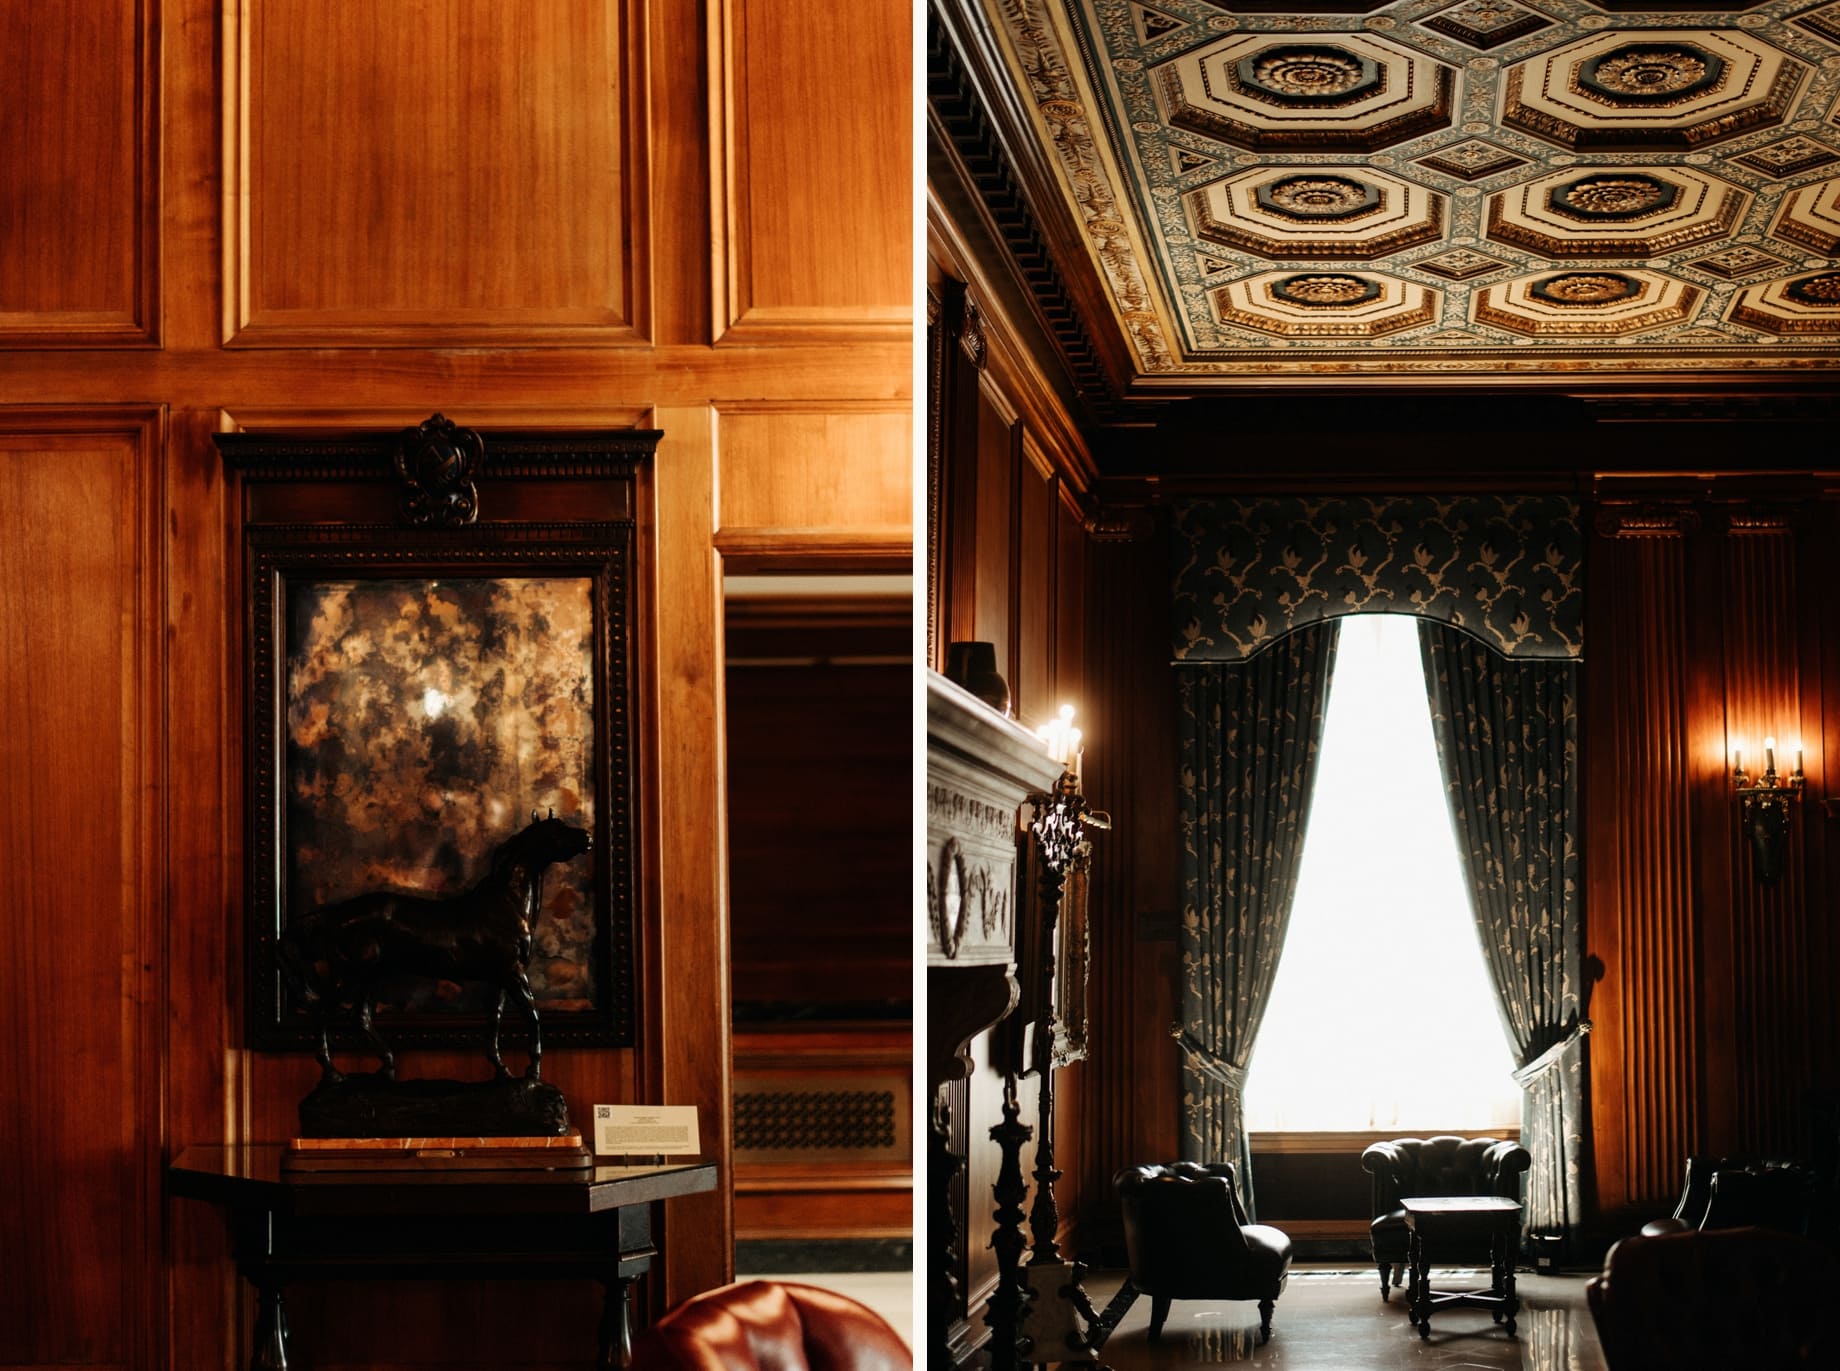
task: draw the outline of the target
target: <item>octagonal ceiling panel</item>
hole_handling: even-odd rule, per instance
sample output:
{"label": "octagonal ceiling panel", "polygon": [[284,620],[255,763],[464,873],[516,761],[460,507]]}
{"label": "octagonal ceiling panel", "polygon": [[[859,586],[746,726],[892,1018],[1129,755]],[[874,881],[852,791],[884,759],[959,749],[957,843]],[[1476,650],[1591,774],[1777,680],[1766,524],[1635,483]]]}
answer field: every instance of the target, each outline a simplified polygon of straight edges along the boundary
{"label": "octagonal ceiling panel", "polygon": [[1808,73],[1802,64],[1754,34],[1738,29],[1651,29],[1617,27],[1513,64],[1505,74],[1502,117],[1506,125],[1573,149],[1693,149],[1780,124]]}
{"label": "octagonal ceiling panel", "polygon": [[1780,241],[1801,246],[1829,256],[1840,252],[1840,177],[1799,188],[1784,197],[1781,208],[1771,227],[1772,234]]}
{"label": "octagonal ceiling panel", "polygon": [[1527,276],[1483,288],[1475,296],[1474,321],[1532,337],[1615,338],[1690,322],[1704,293],[1697,288],[1654,271],[1634,270],[1568,270]]}
{"label": "octagonal ceiling panel", "polygon": [[1330,36],[1258,35],[1226,39],[1186,53],[1158,68],[1157,86],[1169,124],[1243,148],[1262,150],[1374,151],[1450,124],[1455,73],[1426,55],[1363,34],[1347,33]]}
{"label": "octagonal ceiling panel", "polygon": [[1215,290],[1214,303],[1224,323],[1289,339],[1307,338],[1372,339],[1433,322],[1438,316],[1440,291],[1372,273],[1280,272],[1261,273]]}
{"label": "octagonal ceiling panel", "polygon": [[1112,330],[1131,362],[1126,391],[1160,395],[1243,378],[1449,374],[1544,377],[1559,372],[1662,374],[1840,366],[1840,302],[1827,304],[1840,264],[1840,1],[1772,0],[1714,10],[1628,10],[1574,0],[1408,0],[1297,13],[1214,0],[969,0],[983,9],[1005,60],[1013,97],[1056,180],[1057,215],[1078,229],[1086,252],[1056,259],[1062,271],[1088,274],[1114,315],[1086,326]]}
{"label": "octagonal ceiling panel", "polygon": [[1485,235],[1493,242],[1526,248],[1542,256],[1558,258],[1650,257],[1727,238],[1751,198],[1744,192],[1690,166],[1574,167],[1544,175],[1488,197]]}
{"label": "octagonal ceiling panel", "polygon": [[1777,336],[1840,335],[1840,271],[1828,270],[1775,280],[1745,288],[1733,301],[1730,314],[1732,321]]}
{"label": "octagonal ceiling panel", "polygon": [[1258,168],[1200,188],[1188,196],[1196,235],[1212,243],[1276,259],[1311,257],[1369,259],[1442,238],[1446,198],[1418,184],[1359,166]]}

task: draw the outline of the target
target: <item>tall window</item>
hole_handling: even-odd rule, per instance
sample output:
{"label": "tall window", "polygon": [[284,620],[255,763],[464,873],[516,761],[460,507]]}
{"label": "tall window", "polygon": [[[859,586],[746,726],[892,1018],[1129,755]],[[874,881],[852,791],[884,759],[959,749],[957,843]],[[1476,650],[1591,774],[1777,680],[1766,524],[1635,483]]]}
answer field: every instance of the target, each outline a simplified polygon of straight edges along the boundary
{"label": "tall window", "polygon": [[1296,897],[1269,1005],[1249,1066],[1244,1113],[1249,1131],[1390,1130],[1418,1132],[1517,1125],[1521,1093],[1511,1079],[1512,1059],[1474,925],[1438,764],[1415,619],[1401,615],[1363,615],[1343,618]]}

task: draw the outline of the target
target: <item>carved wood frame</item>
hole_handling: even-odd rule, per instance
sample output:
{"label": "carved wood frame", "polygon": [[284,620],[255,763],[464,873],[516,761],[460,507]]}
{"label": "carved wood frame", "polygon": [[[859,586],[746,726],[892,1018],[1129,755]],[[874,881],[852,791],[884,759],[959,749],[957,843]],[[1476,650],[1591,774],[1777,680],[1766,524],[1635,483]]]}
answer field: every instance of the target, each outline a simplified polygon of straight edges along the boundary
{"label": "carved wood frame", "polygon": [[[640,882],[635,788],[639,739],[635,586],[637,471],[657,446],[658,431],[486,435],[478,521],[458,528],[407,523],[395,464],[402,434],[218,434],[215,441],[241,484],[245,727],[245,964],[248,1045],[259,1050],[300,1050],[314,1045],[308,1016],[287,1002],[276,951],[288,915],[282,867],[287,851],[280,727],[288,586],[292,578],[579,576],[587,578],[593,615],[594,817],[594,1003],[586,1010],[543,1009],[544,1042],[559,1047],[633,1046],[637,1021],[635,943]],[[474,1046],[484,1039],[485,1015],[421,1011],[377,1016],[384,1034],[398,1048]],[[356,1039],[335,1031],[335,1044],[350,1045]]]}

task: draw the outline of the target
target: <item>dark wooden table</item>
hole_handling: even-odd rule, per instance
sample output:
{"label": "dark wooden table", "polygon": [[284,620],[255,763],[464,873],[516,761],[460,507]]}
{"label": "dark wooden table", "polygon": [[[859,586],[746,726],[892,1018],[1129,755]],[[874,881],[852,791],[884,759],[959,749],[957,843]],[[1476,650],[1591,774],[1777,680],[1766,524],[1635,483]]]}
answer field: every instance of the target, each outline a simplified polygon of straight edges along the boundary
{"label": "dark wooden table", "polygon": [[[1511,1338],[1515,1335],[1518,1300],[1515,1291],[1515,1250],[1520,1230],[1521,1202],[1497,1196],[1411,1197],[1401,1201],[1408,1233],[1409,1315],[1421,1338],[1429,1338],[1429,1317],[1434,1308],[1473,1307],[1487,1308]],[[1442,1242],[1468,1242],[1487,1237],[1491,1255],[1491,1285],[1486,1291],[1434,1291],[1429,1287],[1428,1258]]]}
{"label": "dark wooden table", "polygon": [[717,1169],[710,1163],[642,1168],[601,1166],[570,1171],[391,1171],[282,1173],[280,1145],[186,1147],[167,1169],[172,1195],[224,1204],[235,1241],[238,1269],[258,1293],[258,1317],[250,1365],[253,1371],[285,1371],[287,1360],[284,1288],[301,1280],[480,1277],[509,1279],[592,1278],[606,1291],[596,1367],[625,1368],[630,1352],[629,1286],[652,1265],[652,1202],[714,1189]]}

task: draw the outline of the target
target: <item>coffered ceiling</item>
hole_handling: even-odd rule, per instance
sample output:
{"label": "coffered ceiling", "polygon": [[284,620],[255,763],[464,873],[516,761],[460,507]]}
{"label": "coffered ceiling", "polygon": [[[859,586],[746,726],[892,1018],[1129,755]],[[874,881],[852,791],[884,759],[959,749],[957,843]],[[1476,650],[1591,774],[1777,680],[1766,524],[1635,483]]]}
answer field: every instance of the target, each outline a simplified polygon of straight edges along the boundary
{"label": "coffered ceiling", "polygon": [[1256,0],[962,0],[990,53],[988,99],[1035,171],[1035,211],[1062,227],[1047,237],[1070,297],[1086,306],[1072,328],[1045,314],[1070,351],[1083,328],[1110,362],[1112,388],[1137,395],[1194,391],[1248,378],[1620,378],[1740,375],[1839,379],[1840,355],[1840,1],[1788,0],[1671,12],[1577,0],[1339,0],[1302,12],[1275,12]]}

